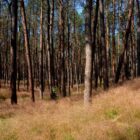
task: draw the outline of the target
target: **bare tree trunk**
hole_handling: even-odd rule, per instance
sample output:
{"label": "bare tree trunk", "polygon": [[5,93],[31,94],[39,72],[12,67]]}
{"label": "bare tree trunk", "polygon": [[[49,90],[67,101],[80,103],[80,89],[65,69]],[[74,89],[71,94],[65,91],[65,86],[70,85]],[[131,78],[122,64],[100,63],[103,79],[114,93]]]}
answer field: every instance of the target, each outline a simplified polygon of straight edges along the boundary
{"label": "bare tree trunk", "polygon": [[[2,80],[1,82],[2,78],[2,51],[0,51],[0,89],[2,85]],[[2,14],[2,8],[0,10],[0,17]],[[2,1],[0,3],[0,7],[2,7]],[[2,28],[2,24],[0,24],[0,28]],[[0,47],[2,43],[0,40]],[[1,31],[0,35],[1,37],[1,33],[2,33]]]}
{"label": "bare tree trunk", "polygon": [[53,46],[54,48],[53,43],[53,30],[54,14],[54,0],[52,0],[51,4],[49,0],[47,0],[48,6],[48,67],[49,79],[50,95],[51,99],[56,99],[56,93],[54,92],[55,84],[56,80],[55,82],[54,67],[54,50]]}
{"label": "bare tree trunk", "polygon": [[116,17],[115,19],[116,13],[116,7],[115,0],[113,0],[113,4],[112,2],[113,6],[113,25],[112,29],[113,27],[112,32],[112,78],[114,79],[116,71],[116,46],[115,33],[115,21]]}
{"label": "bare tree trunk", "polygon": [[65,34],[64,29],[65,31],[64,20],[64,13],[65,15],[64,10],[64,1],[62,0],[58,0],[59,2],[59,40],[61,51],[61,70],[62,68],[61,73],[61,88],[62,96],[65,97],[66,97],[67,93],[66,92],[66,83],[65,78],[66,80],[65,75],[65,70],[66,72],[65,65],[65,45],[64,47],[65,43]]}
{"label": "bare tree trunk", "polygon": [[2,86],[2,80],[1,82],[2,78],[2,53],[0,51],[0,89]]}
{"label": "bare tree trunk", "polygon": [[98,17],[99,13],[98,15],[99,7],[99,0],[96,1],[96,6],[95,17],[94,22],[93,35],[93,48],[92,46],[93,52],[94,63],[95,75],[95,88],[99,87],[98,86],[98,68],[96,64],[97,64],[96,60],[97,60],[95,53],[97,49],[96,44],[96,34],[98,19]]}
{"label": "bare tree trunk", "polygon": [[118,44],[117,51],[117,63],[119,61],[120,47],[120,30],[121,32],[120,28],[121,30],[120,25],[121,25],[120,22],[120,18],[121,14],[120,16],[121,10],[120,1],[121,1],[122,4],[122,0],[119,0],[118,1],[119,5],[118,6],[118,35],[117,46]]}
{"label": "bare tree trunk", "polygon": [[50,39],[51,41],[50,37],[51,39],[50,34],[50,16],[51,12],[50,14],[51,9],[50,4],[50,0],[47,0],[48,8],[48,14],[47,12],[48,16],[47,18],[48,22],[47,35],[47,53],[48,67],[48,74],[49,86],[50,94],[51,96],[52,87],[52,83],[51,70],[51,52]]}
{"label": "bare tree trunk", "polygon": [[104,87],[104,89],[107,89],[109,86],[108,72],[108,68],[107,55],[106,45],[105,34],[105,29],[104,14],[104,0],[100,0],[99,6],[100,4],[99,8],[100,6],[100,23],[101,35],[101,39],[102,53],[102,59],[103,73]]}
{"label": "bare tree trunk", "polygon": [[11,53],[12,57],[11,55],[12,66],[11,71],[12,69],[11,76],[11,86],[10,84],[11,88],[11,104],[17,104],[17,97],[16,88],[17,72],[17,19],[18,13],[17,15],[18,8],[18,4],[17,0],[13,0],[12,3],[12,9],[11,13],[12,19],[12,27],[11,32],[12,30],[11,45]]}
{"label": "bare tree trunk", "polygon": [[43,72],[44,74],[43,69],[43,0],[41,0],[41,5],[40,20],[40,95],[43,100],[44,85],[44,80],[43,75],[44,77]]}
{"label": "bare tree trunk", "polygon": [[[68,41],[67,54],[67,79],[68,89],[68,93],[69,97],[71,94],[70,81],[70,46],[71,32],[71,26],[69,16],[69,8],[67,11],[67,23],[68,33],[67,38],[68,36]],[[69,0],[67,3],[67,7],[69,7]]]}
{"label": "bare tree trunk", "polygon": [[25,11],[24,2],[23,0],[20,0],[21,10],[22,22],[24,35],[25,47],[26,58],[28,69],[28,73],[29,85],[31,92],[31,98],[33,102],[35,102],[34,89],[34,84],[33,75],[32,64],[30,50],[29,40],[28,36],[27,27],[26,15]]}
{"label": "bare tree trunk", "polygon": [[137,62],[138,60],[137,69],[137,75],[140,76],[140,7],[139,0],[136,0],[137,4],[137,14],[138,18],[137,25]]}
{"label": "bare tree trunk", "polygon": [[[110,64],[112,59],[110,57],[110,27],[109,16],[109,12],[108,8],[109,10],[109,5],[106,5],[105,11],[106,21],[106,26],[105,24],[106,28],[106,36],[105,34],[106,40],[106,49],[107,53],[108,67],[109,65]],[[111,75],[111,71],[112,70],[108,69],[109,70],[108,74]]]}
{"label": "bare tree trunk", "polygon": [[18,52],[17,59],[17,76],[18,74],[17,78],[18,82],[17,80],[17,90],[20,91],[20,87],[21,75],[22,68],[20,67],[22,67],[21,58],[21,51],[20,53],[21,46],[20,48],[21,42],[21,33],[20,35],[21,31],[20,29],[19,32],[18,37],[19,37],[18,41],[18,45],[17,54]]}
{"label": "bare tree trunk", "polygon": [[50,21],[50,34],[51,38],[50,39],[51,53],[51,69],[52,81],[52,85],[53,89],[52,90],[51,97],[54,99],[56,99],[57,95],[55,94],[57,94],[55,89],[56,87],[56,78],[54,68],[55,68],[54,65],[55,61],[54,60],[55,56],[54,41],[54,0],[52,0],[51,4],[51,8]]}
{"label": "bare tree trunk", "polygon": [[93,56],[92,51],[93,51],[92,48],[92,39],[91,24],[92,7],[92,0],[86,0],[86,8],[85,23],[85,29],[86,33],[85,40],[86,41],[85,48],[86,57],[85,72],[85,83],[84,98],[84,103],[85,105],[89,105],[92,99],[92,75],[93,71],[92,73],[93,66],[92,65],[93,63],[92,54]]}

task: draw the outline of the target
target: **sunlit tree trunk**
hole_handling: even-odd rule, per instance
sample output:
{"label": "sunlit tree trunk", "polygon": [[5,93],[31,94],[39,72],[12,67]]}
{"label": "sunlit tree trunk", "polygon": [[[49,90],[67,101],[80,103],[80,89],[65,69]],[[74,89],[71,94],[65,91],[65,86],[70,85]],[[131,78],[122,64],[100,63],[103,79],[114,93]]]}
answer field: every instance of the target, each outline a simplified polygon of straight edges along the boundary
{"label": "sunlit tree trunk", "polygon": [[84,98],[84,103],[85,105],[89,105],[92,99],[92,68],[93,70],[92,62],[93,58],[92,57],[92,39],[91,24],[92,7],[92,0],[86,0],[86,6],[85,21],[85,44],[86,42],[85,47],[86,60],[85,69],[85,83]]}
{"label": "sunlit tree trunk", "polygon": [[20,0],[21,10],[22,22],[24,35],[25,47],[25,51],[27,64],[28,68],[28,72],[29,86],[31,93],[31,98],[34,103],[35,100],[34,91],[34,87],[33,72],[32,66],[31,55],[30,50],[29,39],[27,29],[26,12],[25,14],[25,12],[24,1],[22,0]]}

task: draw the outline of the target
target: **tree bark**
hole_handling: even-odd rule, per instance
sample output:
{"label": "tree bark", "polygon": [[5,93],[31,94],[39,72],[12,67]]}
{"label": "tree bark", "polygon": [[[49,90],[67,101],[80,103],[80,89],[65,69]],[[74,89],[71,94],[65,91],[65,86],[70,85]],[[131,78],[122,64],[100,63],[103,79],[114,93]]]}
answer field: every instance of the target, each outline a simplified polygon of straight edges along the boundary
{"label": "tree bark", "polygon": [[41,0],[41,5],[40,20],[40,93],[41,99],[43,99],[44,85],[44,79],[43,75],[44,77],[43,64],[43,0]]}
{"label": "tree bark", "polygon": [[11,71],[11,86],[10,84],[11,88],[11,104],[17,104],[17,95],[16,88],[17,72],[17,20],[18,12],[17,14],[18,8],[18,4],[17,0],[13,0],[12,3],[12,9],[11,13],[12,19],[12,27],[11,32],[12,30],[11,45],[11,60],[12,64]]}
{"label": "tree bark", "polygon": [[113,25],[112,29],[113,27],[112,32],[112,79],[114,79],[116,71],[116,46],[115,33],[115,26],[116,12],[116,7],[115,0],[113,0],[113,4],[112,2],[113,6]]}
{"label": "tree bark", "polygon": [[92,52],[93,54],[92,45],[92,38],[91,23],[92,7],[92,0],[86,0],[86,6],[85,21],[85,42],[86,40],[85,44],[86,42],[85,47],[86,58],[85,71],[85,82],[84,97],[84,103],[85,105],[89,105],[91,103],[92,97],[92,76],[93,70],[92,70],[93,68],[92,63],[93,65]]}
{"label": "tree bark", "polygon": [[137,4],[137,19],[138,17],[137,22],[137,60],[138,64],[137,65],[137,74],[139,78],[140,76],[140,9],[139,0],[136,0]]}
{"label": "tree bark", "polygon": [[64,18],[64,13],[65,15],[64,10],[64,1],[62,0],[58,0],[59,2],[58,1],[59,5],[59,43],[61,51],[61,92],[63,97],[66,97],[67,96],[66,89],[66,79],[65,81],[66,77],[65,72],[66,71],[65,66],[65,34],[64,29],[65,31]]}
{"label": "tree bark", "polygon": [[108,73],[108,69],[107,54],[106,43],[105,34],[106,36],[105,32],[105,28],[104,13],[104,0],[100,0],[99,6],[100,12],[100,22],[101,36],[101,45],[102,51],[101,49],[102,53],[102,59],[103,73],[103,77],[104,85],[103,83],[104,89],[108,89],[109,85]]}
{"label": "tree bark", "polygon": [[95,53],[97,49],[96,44],[96,33],[97,29],[98,17],[99,13],[98,15],[99,7],[99,0],[97,0],[96,3],[95,17],[94,21],[93,34],[93,43],[92,47],[93,51],[93,55],[94,61],[93,59],[95,74],[95,88],[99,87],[98,86],[98,68],[96,64],[97,64],[96,59]]}
{"label": "tree bark", "polygon": [[25,52],[26,58],[28,69],[28,74],[29,86],[31,93],[31,98],[34,103],[35,101],[34,90],[34,86],[33,73],[32,66],[31,55],[30,50],[29,39],[28,35],[27,26],[26,16],[24,2],[23,0],[20,0],[21,10],[22,22],[24,35],[25,47]]}

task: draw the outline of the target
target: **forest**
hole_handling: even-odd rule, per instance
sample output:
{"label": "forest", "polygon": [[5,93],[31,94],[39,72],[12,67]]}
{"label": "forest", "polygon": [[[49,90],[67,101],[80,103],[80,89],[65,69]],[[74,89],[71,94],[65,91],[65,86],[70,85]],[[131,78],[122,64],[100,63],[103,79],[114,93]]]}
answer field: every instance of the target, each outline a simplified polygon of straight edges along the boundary
{"label": "forest", "polygon": [[[0,139],[3,140],[85,140],[140,140],[140,59],[140,0],[0,0]],[[25,127],[23,130],[19,127]]]}

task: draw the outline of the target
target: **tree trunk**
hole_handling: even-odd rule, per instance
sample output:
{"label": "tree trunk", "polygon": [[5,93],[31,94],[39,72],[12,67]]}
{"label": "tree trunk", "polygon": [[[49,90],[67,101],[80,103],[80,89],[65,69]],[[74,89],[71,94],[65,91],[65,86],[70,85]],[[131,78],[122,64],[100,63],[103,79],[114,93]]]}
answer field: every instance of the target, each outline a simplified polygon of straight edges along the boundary
{"label": "tree trunk", "polygon": [[113,27],[112,32],[112,79],[114,79],[116,71],[116,46],[115,33],[115,22],[116,16],[115,18],[116,14],[116,7],[115,0],[113,0],[113,4],[112,2],[113,6],[113,25],[112,29]]}
{"label": "tree trunk", "polygon": [[92,76],[93,70],[92,70],[93,68],[92,63],[93,65],[92,52],[93,54],[92,45],[92,39],[91,24],[92,7],[92,0],[86,0],[86,6],[85,21],[85,42],[86,40],[85,44],[86,42],[85,47],[86,58],[85,71],[85,83],[84,98],[84,103],[85,105],[89,105],[92,99]]}
{"label": "tree trunk", "polygon": [[137,16],[138,20],[137,23],[137,63],[138,61],[137,68],[137,75],[140,76],[140,9],[139,0],[136,0],[137,4]]}
{"label": "tree trunk", "polygon": [[52,0],[51,4],[50,1],[51,0],[47,0],[48,6],[48,67],[49,79],[49,83],[50,95],[51,99],[56,99],[56,93],[54,92],[55,84],[56,80],[55,82],[54,67],[54,50],[53,46],[54,48],[53,43],[53,30],[54,14],[54,0]]}
{"label": "tree trunk", "polygon": [[[70,46],[71,32],[71,26],[70,21],[69,17],[70,19],[69,14],[69,7],[68,9],[67,12],[67,31],[68,29],[67,34],[68,42],[67,46],[68,44],[67,49],[67,81],[68,87],[67,85],[68,89],[68,93],[69,97],[71,94],[70,81]],[[67,6],[68,8],[69,6],[69,1],[67,2]]]}
{"label": "tree trunk", "polygon": [[31,98],[33,102],[35,102],[34,89],[34,84],[33,75],[32,64],[30,50],[29,39],[27,29],[27,25],[26,16],[24,2],[23,0],[20,0],[21,10],[22,22],[24,35],[25,47],[26,58],[28,69],[28,74],[29,86],[31,93]]}
{"label": "tree trunk", "polygon": [[58,0],[59,2],[59,40],[61,52],[61,92],[63,97],[66,97],[67,93],[66,92],[66,80],[65,80],[66,78],[65,75],[66,77],[65,73],[66,69],[65,68],[65,34],[64,29],[65,31],[64,20],[64,13],[65,15],[64,10],[64,1],[62,0]]}
{"label": "tree trunk", "polygon": [[18,14],[17,12],[18,8],[18,4],[17,0],[13,0],[12,3],[12,9],[11,13],[12,19],[12,27],[11,32],[12,30],[11,45],[11,56],[12,54],[11,59],[12,63],[11,74],[11,86],[10,84],[11,88],[11,104],[17,104],[17,97],[16,88],[17,72],[17,59],[16,61],[17,57],[17,18]]}
{"label": "tree trunk", "polygon": [[40,93],[41,99],[43,99],[44,85],[44,78],[43,75],[44,77],[43,72],[44,74],[43,69],[43,0],[41,0],[41,5],[40,20]]}
{"label": "tree trunk", "polygon": [[96,64],[97,64],[96,59],[97,59],[95,55],[96,49],[97,51],[96,42],[96,34],[98,19],[98,17],[99,13],[98,15],[99,7],[99,0],[96,1],[96,6],[95,17],[94,21],[93,34],[93,47],[92,45],[93,53],[94,63],[95,77],[95,88],[99,87],[98,86],[98,68]]}
{"label": "tree trunk", "polygon": [[108,72],[108,68],[107,55],[106,44],[105,33],[105,29],[104,14],[104,0],[100,0],[99,6],[100,4],[99,8],[100,6],[100,22],[101,36],[101,45],[102,51],[101,49],[102,53],[102,59],[103,73],[104,89],[108,89],[109,85]]}

